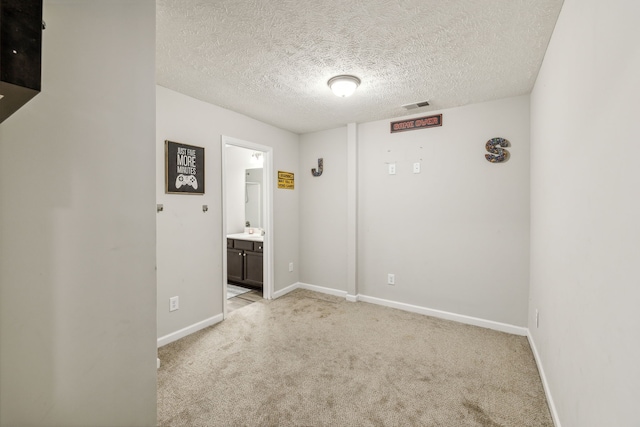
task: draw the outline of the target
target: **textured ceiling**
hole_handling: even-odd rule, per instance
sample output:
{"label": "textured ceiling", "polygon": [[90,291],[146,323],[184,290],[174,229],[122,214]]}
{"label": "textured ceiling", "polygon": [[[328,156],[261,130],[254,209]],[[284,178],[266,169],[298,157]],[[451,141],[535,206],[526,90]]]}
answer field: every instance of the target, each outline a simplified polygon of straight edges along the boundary
{"label": "textured ceiling", "polygon": [[[157,0],[157,84],[296,133],[304,133],[333,128],[353,122],[358,123],[447,108],[529,93],[533,86],[563,0],[314,0]],[[327,87],[327,79],[339,74],[354,74],[363,81],[351,98],[337,98]],[[431,106],[407,111],[401,105],[430,99]]]}

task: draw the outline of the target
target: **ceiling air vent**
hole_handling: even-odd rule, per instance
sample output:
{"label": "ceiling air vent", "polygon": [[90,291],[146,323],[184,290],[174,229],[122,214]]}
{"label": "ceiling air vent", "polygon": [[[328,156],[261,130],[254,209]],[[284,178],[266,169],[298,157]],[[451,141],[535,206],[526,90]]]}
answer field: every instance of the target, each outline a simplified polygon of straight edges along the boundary
{"label": "ceiling air vent", "polygon": [[428,106],[430,105],[428,101],[423,101],[421,102],[411,103],[403,105],[401,106],[404,108],[408,110],[416,109],[422,107]]}

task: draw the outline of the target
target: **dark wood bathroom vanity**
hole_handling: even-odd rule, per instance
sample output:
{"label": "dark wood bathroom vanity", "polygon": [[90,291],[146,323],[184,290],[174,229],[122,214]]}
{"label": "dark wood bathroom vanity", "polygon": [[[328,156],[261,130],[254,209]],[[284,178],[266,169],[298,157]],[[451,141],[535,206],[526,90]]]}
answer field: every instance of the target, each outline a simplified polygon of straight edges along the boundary
{"label": "dark wood bathroom vanity", "polygon": [[231,238],[227,237],[227,277],[228,282],[240,285],[246,285],[263,288],[263,241],[258,241],[254,238],[246,240],[239,238]]}

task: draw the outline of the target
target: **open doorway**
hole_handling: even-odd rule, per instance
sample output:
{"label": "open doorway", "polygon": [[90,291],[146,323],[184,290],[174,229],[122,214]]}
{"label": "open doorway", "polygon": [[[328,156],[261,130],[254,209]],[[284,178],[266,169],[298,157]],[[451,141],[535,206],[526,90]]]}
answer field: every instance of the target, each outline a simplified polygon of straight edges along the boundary
{"label": "open doorway", "polygon": [[223,264],[222,270],[224,311],[225,319],[230,312],[262,298],[271,299],[273,290],[273,280],[272,197],[273,193],[272,168],[272,148],[258,144],[222,135],[221,147],[222,164]]}

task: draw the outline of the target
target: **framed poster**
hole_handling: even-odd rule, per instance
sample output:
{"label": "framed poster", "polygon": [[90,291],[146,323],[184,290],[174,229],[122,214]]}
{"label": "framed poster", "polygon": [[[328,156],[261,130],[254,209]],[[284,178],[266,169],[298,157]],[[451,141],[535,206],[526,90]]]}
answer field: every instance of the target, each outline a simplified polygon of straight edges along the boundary
{"label": "framed poster", "polygon": [[165,140],[165,189],[166,193],[175,194],[205,194],[205,188],[204,148]]}

